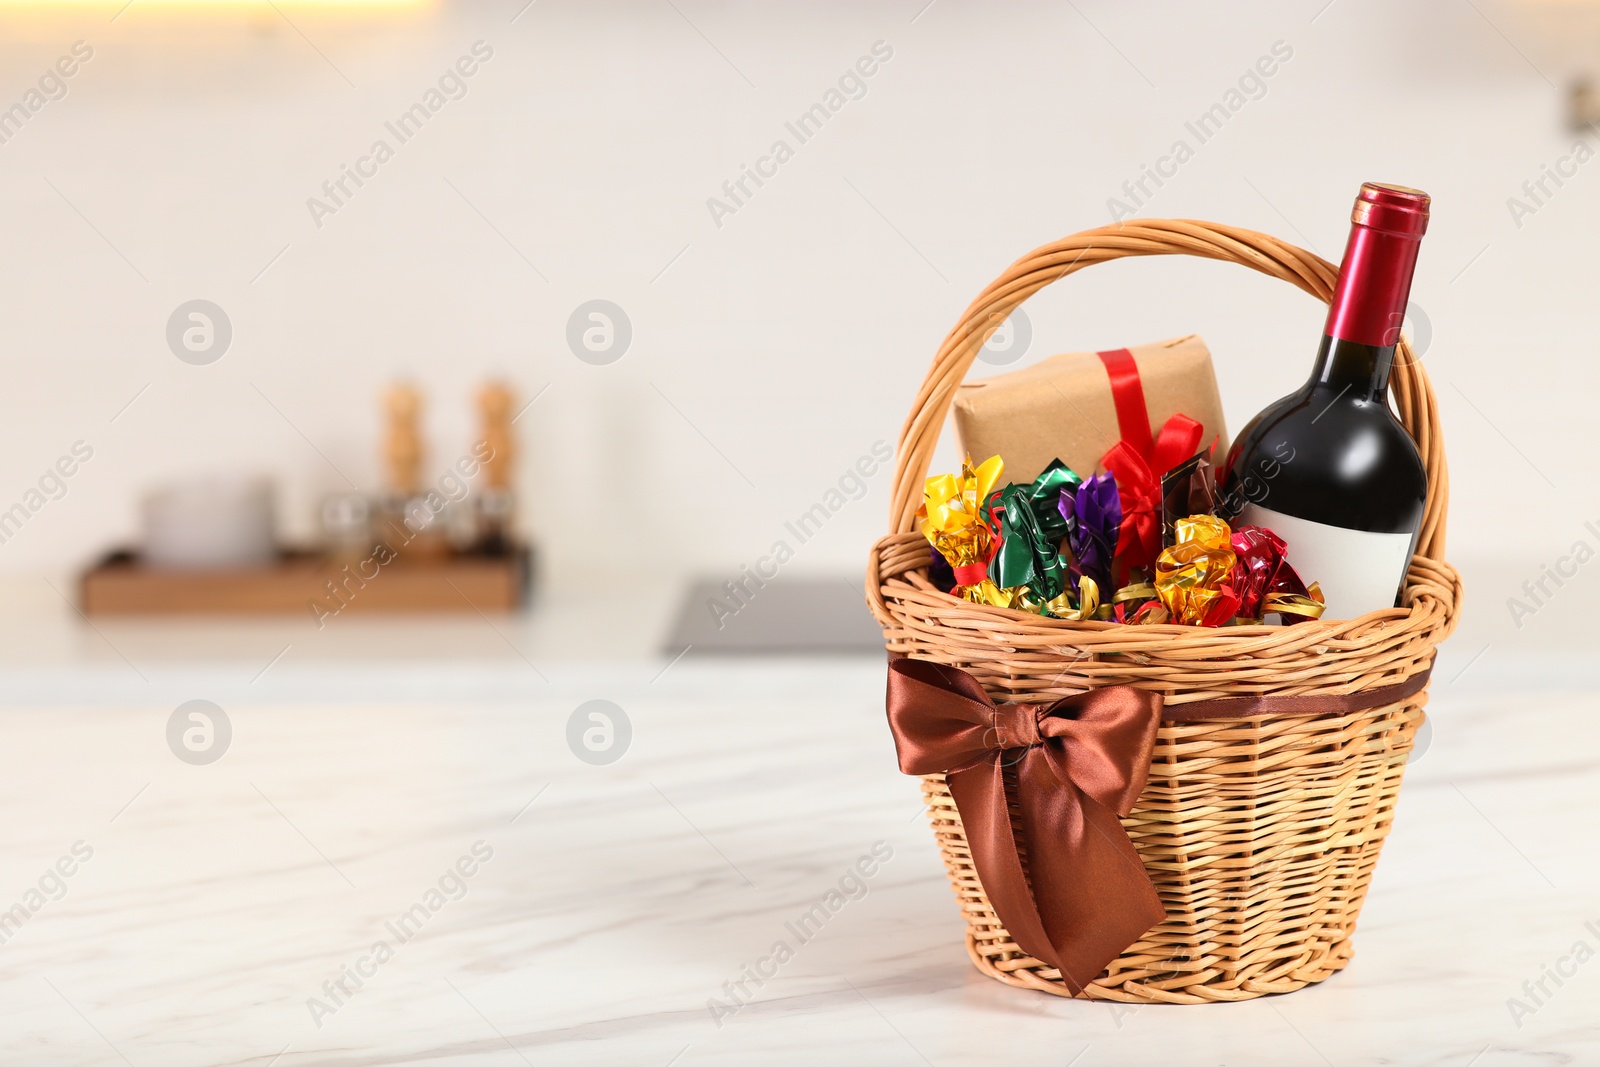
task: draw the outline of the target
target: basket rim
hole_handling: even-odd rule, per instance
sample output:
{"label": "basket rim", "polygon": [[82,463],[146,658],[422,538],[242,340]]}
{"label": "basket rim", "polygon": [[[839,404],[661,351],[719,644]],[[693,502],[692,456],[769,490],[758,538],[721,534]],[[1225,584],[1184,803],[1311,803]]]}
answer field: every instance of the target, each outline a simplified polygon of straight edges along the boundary
{"label": "basket rim", "polygon": [[[1413,554],[1401,598],[1411,597],[1409,605],[1382,609],[1349,619],[1311,619],[1290,625],[1245,624],[1205,627],[1174,623],[1139,625],[1103,620],[1070,620],[949,597],[963,614],[986,616],[1005,621],[1013,634],[1026,630],[1041,637],[1051,632],[1151,637],[1172,640],[1239,641],[1335,634],[1342,631],[1361,630],[1381,635],[1384,623],[1424,622],[1428,614],[1438,609],[1429,604],[1442,604],[1444,616],[1433,639],[1436,644],[1450,635],[1458,621],[1461,592],[1460,572],[1449,562]],[[924,589],[907,580],[908,574],[919,574],[926,583],[926,565],[884,577],[868,573],[868,602],[881,625],[892,621],[879,616],[879,603],[890,598],[896,584],[919,593],[938,590],[929,583]],[[1434,587],[1426,588],[1414,579],[1415,570],[1435,571],[1451,595],[1442,597]],[[921,535],[891,533],[877,540],[870,555],[874,562],[881,557],[878,549],[886,543],[921,540]],[[949,619],[950,612],[935,610],[927,614],[939,617],[940,625],[956,629],[985,629],[980,625],[964,626]],[[886,603],[883,611],[893,613]]]}

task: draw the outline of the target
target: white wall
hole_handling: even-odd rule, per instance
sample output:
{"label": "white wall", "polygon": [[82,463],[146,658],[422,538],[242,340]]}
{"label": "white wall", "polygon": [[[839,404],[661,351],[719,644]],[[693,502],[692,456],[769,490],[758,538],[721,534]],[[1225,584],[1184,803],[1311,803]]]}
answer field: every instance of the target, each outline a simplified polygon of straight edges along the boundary
{"label": "white wall", "polygon": [[[324,456],[365,488],[378,483],[376,394],[393,375],[411,372],[429,388],[435,467],[443,467],[470,439],[469,397],[483,376],[502,372],[540,400],[524,418],[526,518],[546,547],[549,569],[568,583],[688,570],[732,571],[758,555],[880,437],[892,441],[934,348],[970,298],[1015,256],[1053,237],[1108,221],[1107,202],[1280,39],[1294,57],[1151,201],[1144,214],[1212,218],[1283,234],[1337,257],[1355,187],[1369,177],[1427,188],[1436,206],[1414,293],[1435,331],[1427,361],[1438,387],[1453,467],[1452,555],[1508,561],[1518,579],[1577,539],[1600,506],[1592,465],[1596,376],[1591,350],[1600,164],[1591,164],[1519,228],[1506,201],[1573,145],[1562,114],[1563,61],[1520,8],[1487,3],[1395,6],[1359,0],[1230,6],[1006,4],[730,5],[687,0],[600,5],[506,2],[334,15],[283,6],[303,35],[263,4],[207,11],[139,1],[111,23],[118,6],[0,7],[1,108],[81,38],[95,56],[0,152],[0,196],[8,207],[0,276],[6,359],[0,439],[0,508],[80,438],[96,455],[0,552],[6,571],[63,570],[134,534],[136,497],[149,483],[199,469],[261,469],[279,477],[290,532],[306,533],[315,496],[343,484]],[[1035,355],[1202,332],[1212,346],[1233,426],[1302,379],[1322,323],[1318,307],[1293,290],[1231,266],[1179,260],[1115,264],[1076,276],[1031,304]],[[316,227],[305,203],[480,38],[495,54],[446,107],[335,215]],[[880,40],[894,53],[853,101],[736,214],[716,226],[705,203]],[[855,569],[885,521],[886,473],[796,558],[794,570]],[[187,366],[166,350],[163,325],[176,304],[198,296],[217,301],[234,321],[233,349],[214,366]],[[586,366],[565,348],[567,316],[595,296],[622,304],[634,322],[633,348],[613,366]]]}

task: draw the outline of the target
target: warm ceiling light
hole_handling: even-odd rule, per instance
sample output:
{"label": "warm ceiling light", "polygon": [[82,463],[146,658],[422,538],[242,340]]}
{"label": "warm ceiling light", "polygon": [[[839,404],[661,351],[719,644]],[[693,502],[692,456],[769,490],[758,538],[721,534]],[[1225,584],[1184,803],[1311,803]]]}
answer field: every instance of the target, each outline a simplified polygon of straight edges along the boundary
{"label": "warm ceiling light", "polygon": [[[239,8],[260,6],[260,0],[0,0],[0,6],[43,9],[73,7],[99,7],[112,10],[134,6],[171,8],[176,7],[226,7]],[[380,7],[412,7],[431,6],[436,0],[272,0],[273,4],[298,8],[313,7],[323,8]]]}

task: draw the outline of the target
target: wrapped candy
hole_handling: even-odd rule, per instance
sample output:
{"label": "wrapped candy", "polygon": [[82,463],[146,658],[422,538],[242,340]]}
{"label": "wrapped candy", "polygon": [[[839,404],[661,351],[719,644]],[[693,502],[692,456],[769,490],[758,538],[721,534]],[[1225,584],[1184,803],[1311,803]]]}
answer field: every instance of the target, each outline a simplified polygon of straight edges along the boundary
{"label": "wrapped candy", "polygon": [[1121,620],[1133,625],[1156,625],[1171,622],[1171,612],[1158,600],[1152,599],[1144,602],[1134,611],[1126,616],[1126,620]]}
{"label": "wrapped candy", "polygon": [[[1325,607],[1318,584],[1307,587],[1288,561],[1285,541],[1264,527],[1246,525],[1232,531],[1225,520],[1210,514],[1192,514],[1171,522],[1171,542],[1157,557],[1153,581],[1142,569],[1114,570],[1124,518],[1116,477],[1107,473],[1083,480],[1058,459],[1032,482],[996,488],[1005,466],[996,455],[975,468],[968,456],[959,474],[928,478],[918,518],[933,551],[928,574],[936,587],[971,602],[1078,621],[1102,620],[1134,625],[1177,623],[1215,627],[1232,621],[1255,622],[1276,613],[1288,624],[1320,617]],[[1212,500],[1208,466],[1203,453],[1168,473],[1164,503],[1167,520],[1186,502]],[[1124,583],[1119,589],[1111,584],[1115,572]]]}
{"label": "wrapped candy", "polygon": [[1100,589],[1112,590],[1112,562],[1118,543],[1122,514],[1116,481],[1111,474],[1101,474],[1090,478],[1077,487],[1070,501],[1066,490],[1061,493],[1059,508],[1063,516],[1072,515],[1076,525],[1068,535],[1073,558],[1072,573],[1093,579]]}
{"label": "wrapped candy", "polygon": [[1314,582],[1309,589],[1285,557],[1287,547],[1284,541],[1271,531],[1259,526],[1245,525],[1232,532],[1231,543],[1237,559],[1229,584],[1239,599],[1238,616],[1255,619],[1274,612],[1283,616],[1286,624],[1320,617],[1324,609],[1320,587]]}
{"label": "wrapped candy", "polygon": [[974,469],[969,456],[959,476],[946,475],[927,479],[924,502],[917,514],[936,558],[928,574],[938,588],[968,601],[1068,619],[1092,619],[1100,609],[1099,586],[1092,577],[1080,575],[1074,590],[1062,549],[1063,540],[1069,543],[1080,523],[1072,499],[1082,479],[1058,460],[1031,483],[994,488],[1003,472],[1003,461],[996,455]]}
{"label": "wrapped candy", "polygon": [[923,534],[952,568],[955,584],[952,594],[972,602],[1009,607],[1011,599],[988,578],[988,566],[995,547],[993,535],[984,518],[982,505],[989,497],[1005,466],[1000,456],[992,456],[975,469],[967,456],[960,475],[941,475],[926,479],[924,503],[917,512]]}
{"label": "wrapped candy", "polygon": [[1237,558],[1231,543],[1231,532],[1226,522],[1213,516],[1195,515],[1175,523],[1175,544],[1161,551],[1157,559],[1154,583],[1159,600],[1175,622],[1195,625],[1218,626],[1232,618],[1239,608],[1239,598],[1227,584]]}
{"label": "wrapped candy", "polygon": [[1161,480],[1161,547],[1169,547],[1176,542],[1175,525],[1177,521],[1188,516],[1217,514],[1218,493],[1215,487],[1213,466],[1210,461],[1210,448],[1184,461],[1163,474]]}
{"label": "wrapped candy", "polygon": [[1100,607],[1100,593],[1096,582],[1088,576],[1079,576],[1075,604],[1070,592],[1065,592],[1045,605],[1047,613],[1057,618],[1070,621],[1085,621],[1097,618]]}
{"label": "wrapped candy", "polygon": [[997,545],[987,575],[1001,590],[1026,586],[1037,600],[1052,602],[1068,591],[1068,566],[1061,556],[1061,546],[1077,523],[1075,514],[1063,512],[1057,504],[1064,493],[1073,492],[1081,482],[1079,476],[1059,460],[1053,460],[1031,484],[1011,484],[989,496],[984,509]]}
{"label": "wrapped candy", "polygon": [[1125,585],[1116,591],[1111,600],[1113,621],[1128,623],[1144,622],[1149,620],[1154,609],[1160,608],[1161,614],[1159,621],[1167,621],[1168,615],[1157,599],[1156,587],[1149,581],[1140,581]]}

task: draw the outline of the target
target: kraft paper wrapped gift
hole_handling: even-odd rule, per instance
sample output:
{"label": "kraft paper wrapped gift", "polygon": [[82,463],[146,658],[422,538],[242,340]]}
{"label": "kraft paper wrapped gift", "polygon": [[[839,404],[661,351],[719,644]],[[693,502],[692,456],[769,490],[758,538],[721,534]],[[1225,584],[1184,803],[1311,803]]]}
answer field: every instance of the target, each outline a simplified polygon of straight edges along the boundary
{"label": "kraft paper wrapped gift", "polygon": [[1119,418],[1133,418],[1141,403],[1152,434],[1158,434],[1171,416],[1182,414],[1202,423],[1201,447],[1218,438],[1216,457],[1224,456],[1229,445],[1209,350],[1198,335],[1189,336],[1102,353],[1088,352],[1057,355],[1020,370],[959,386],[954,404],[956,426],[963,451],[978,461],[997,454],[1004,458],[1006,481],[1027,482],[1037,477],[1052,459],[1059,458],[1084,478],[1097,471],[1107,450],[1127,435]]}

